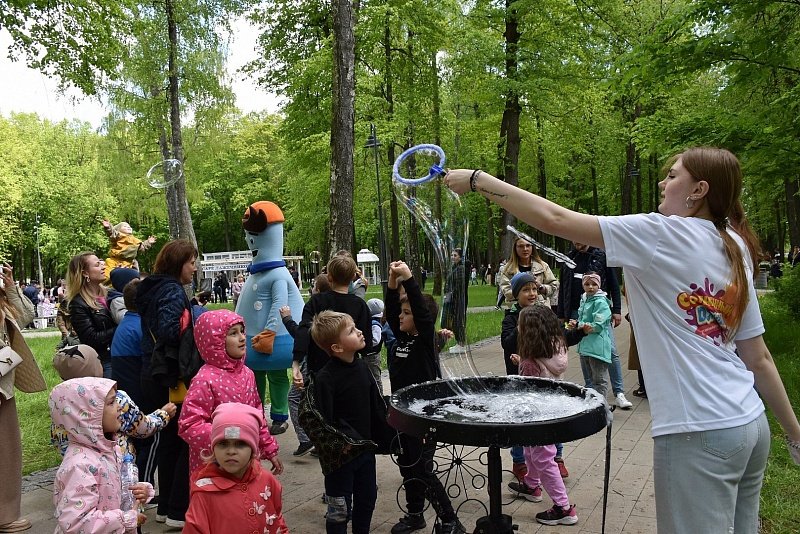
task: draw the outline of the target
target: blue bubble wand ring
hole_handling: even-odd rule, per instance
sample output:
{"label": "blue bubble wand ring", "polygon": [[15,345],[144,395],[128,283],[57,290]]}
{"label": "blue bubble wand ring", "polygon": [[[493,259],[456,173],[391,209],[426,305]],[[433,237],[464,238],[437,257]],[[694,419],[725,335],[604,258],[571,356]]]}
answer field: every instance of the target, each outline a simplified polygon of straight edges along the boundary
{"label": "blue bubble wand ring", "polygon": [[[393,177],[395,181],[408,186],[416,186],[427,182],[437,177],[445,174],[444,166],[446,161],[445,154],[442,148],[433,144],[420,144],[405,150],[395,161],[393,167]],[[427,175],[421,177],[408,179],[402,176],[400,172],[400,168],[402,164],[408,157],[417,152],[422,152],[429,155],[438,155],[439,162],[431,166]]]}

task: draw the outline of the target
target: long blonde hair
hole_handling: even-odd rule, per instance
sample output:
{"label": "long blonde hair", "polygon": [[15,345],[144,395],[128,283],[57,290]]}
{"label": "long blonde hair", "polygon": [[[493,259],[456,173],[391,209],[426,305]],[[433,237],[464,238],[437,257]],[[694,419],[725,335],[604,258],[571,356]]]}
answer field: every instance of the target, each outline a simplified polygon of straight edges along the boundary
{"label": "long blonde hair", "polygon": [[742,188],[742,171],[738,160],[735,155],[725,149],[706,147],[696,147],[687,150],[679,155],[683,166],[696,181],[706,181],[709,185],[709,190],[705,197],[712,221],[718,231],[723,242],[725,253],[731,267],[731,289],[734,295],[733,309],[726,319],[729,340],[734,339],[749,300],[748,286],[750,282],[747,277],[742,250],[729,232],[729,225],[742,237],[752,257],[758,253],[754,249],[758,242],[747,222],[740,200]]}
{"label": "long blonde hair", "polygon": [[[519,272],[519,257],[516,251],[516,245],[518,241],[528,242],[522,238],[518,238],[513,241],[511,255],[502,272],[508,276]],[[537,262],[544,267],[544,263],[541,258],[536,247],[531,244],[532,248],[531,261],[531,266],[533,266],[534,262]]]}
{"label": "long blonde hair", "polygon": [[101,284],[99,287],[100,294],[95,294],[89,291],[88,277],[84,276],[83,271],[88,267],[87,262],[87,258],[96,254],[92,252],[83,252],[73,257],[69,263],[67,277],[67,293],[66,297],[69,302],[79,293],[87,305],[94,309],[101,309],[97,301],[98,296],[106,296],[107,292],[107,288]]}

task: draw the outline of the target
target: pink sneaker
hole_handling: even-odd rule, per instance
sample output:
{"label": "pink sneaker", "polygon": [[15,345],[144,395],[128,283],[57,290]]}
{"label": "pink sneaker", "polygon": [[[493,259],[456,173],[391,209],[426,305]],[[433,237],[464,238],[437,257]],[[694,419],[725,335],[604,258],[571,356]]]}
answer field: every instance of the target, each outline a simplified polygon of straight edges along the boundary
{"label": "pink sneaker", "polygon": [[570,505],[565,511],[561,506],[555,505],[552,508],[544,512],[536,514],[536,521],[542,524],[553,526],[561,524],[564,525],[573,525],[577,523],[578,519],[575,505]]}

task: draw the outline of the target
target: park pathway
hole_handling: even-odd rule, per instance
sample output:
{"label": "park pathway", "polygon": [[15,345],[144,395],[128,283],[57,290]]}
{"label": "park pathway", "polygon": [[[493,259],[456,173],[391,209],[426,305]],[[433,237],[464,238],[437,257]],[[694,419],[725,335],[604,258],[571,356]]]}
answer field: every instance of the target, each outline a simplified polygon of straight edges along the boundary
{"label": "park pathway", "polygon": [[[652,441],[650,435],[650,415],[647,401],[633,397],[629,393],[637,384],[636,373],[626,369],[630,327],[625,322],[614,331],[621,354],[627,395],[634,405],[632,410],[614,412],[611,471],[606,533],[649,534],[655,532],[655,510],[652,474]],[[531,503],[522,499],[514,499],[506,487],[503,491],[503,512],[512,516],[522,534],[565,533],[565,528],[574,534],[596,534],[601,532],[603,479],[605,448],[605,431],[587,438],[565,444],[564,455],[570,475],[565,481],[572,502],[577,505],[579,522],[573,527],[549,527],[537,524],[534,519],[535,514],[548,508],[551,504],[547,496],[542,503]],[[280,477],[283,487],[283,509],[287,524],[294,534],[319,534],[325,531],[323,516],[325,507],[320,498],[323,490],[321,471],[314,457],[295,458],[290,454],[298,445],[292,429],[276,438],[280,444],[285,471]],[[51,534],[54,530],[51,474],[44,472],[26,477],[28,490],[23,496],[23,514],[34,523],[29,534]],[[402,514],[397,504],[397,490],[402,480],[390,457],[380,456],[378,460],[379,496],[372,523],[374,533],[388,534],[392,526]],[[503,372],[502,353],[498,336],[475,344],[471,350],[476,365],[483,374]],[[475,520],[485,513],[467,502],[460,510],[460,518],[470,531],[474,528]],[[566,379],[571,382],[582,383],[579,361],[572,349]],[[170,532],[165,526],[154,521],[154,510],[149,510],[149,522],[143,528],[144,533]],[[470,489],[469,496],[489,504],[485,491]],[[511,469],[510,455],[504,451],[502,457],[505,469]],[[501,312],[497,312],[498,330],[502,317]],[[503,477],[506,482],[512,478],[508,471]],[[429,527],[434,523],[429,516]],[[419,533],[432,532],[430,528]]]}

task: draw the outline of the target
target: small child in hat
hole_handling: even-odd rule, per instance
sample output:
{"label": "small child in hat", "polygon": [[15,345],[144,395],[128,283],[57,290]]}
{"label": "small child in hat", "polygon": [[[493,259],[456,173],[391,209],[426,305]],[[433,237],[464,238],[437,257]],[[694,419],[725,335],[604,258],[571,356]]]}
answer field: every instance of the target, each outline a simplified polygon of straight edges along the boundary
{"label": "small child in hat", "polygon": [[[145,439],[165,427],[176,413],[176,406],[171,402],[149,414],[144,414],[126,392],[116,389],[115,383],[116,401],[120,408],[118,414],[120,425],[116,438],[121,459],[127,452],[136,457],[135,447],[128,438]],[[65,347],[54,354],[53,365],[63,381],[89,377],[101,378],[103,374],[102,365],[94,348],[80,343],[79,345]],[[51,426],[51,442],[63,456],[67,452],[68,442],[68,433],[66,428],[53,422]]]}
{"label": "small child in hat", "polygon": [[260,461],[260,430],[266,426],[262,410],[240,403],[224,403],[217,406],[212,414],[211,431],[211,451],[204,450],[205,466],[193,474],[190,486],[190,501],[183,534],[201,534],[221,532],[253,532],[275,534],[289,532],[282,515],[282,486],[271,472],[262,467]]}

